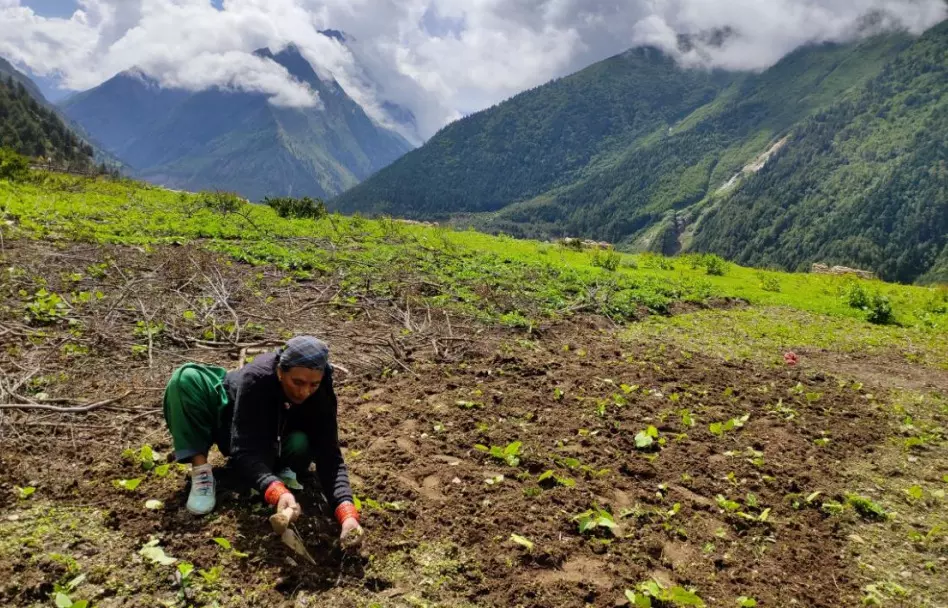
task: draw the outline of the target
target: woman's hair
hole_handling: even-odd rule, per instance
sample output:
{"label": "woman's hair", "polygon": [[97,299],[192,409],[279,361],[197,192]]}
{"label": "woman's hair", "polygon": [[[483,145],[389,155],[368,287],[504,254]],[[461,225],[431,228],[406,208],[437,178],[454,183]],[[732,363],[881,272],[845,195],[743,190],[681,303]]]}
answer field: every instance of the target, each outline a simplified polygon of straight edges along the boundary
{"label": "woman's hair", "polygon": [[286,370],[295,367],[303,367],[323,371],[329,366],[329,348],[326,343],[312,336],[298,336],[291,339],[279,350],[278,359],[278,364],[281,369]]}

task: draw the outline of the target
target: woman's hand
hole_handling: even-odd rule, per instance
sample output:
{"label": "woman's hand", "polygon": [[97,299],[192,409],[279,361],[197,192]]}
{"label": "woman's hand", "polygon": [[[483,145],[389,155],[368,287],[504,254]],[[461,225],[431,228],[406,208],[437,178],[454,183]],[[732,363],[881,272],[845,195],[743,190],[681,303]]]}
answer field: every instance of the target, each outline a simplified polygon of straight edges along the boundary
{"label": "woman's hand", "polygon": [[361,544],[364,531],[357,519],[350,517],[343,522],[341,527],[340,542],[344,548],[349,549],[357,547]]}
{"label": "woman's hand", "polygon": [[297,520],[301,514],[301,508],[292,493],[287,492],[280,496],[279,500],[276,506],[276,513],[286,513],[289,517],[289,524]]}

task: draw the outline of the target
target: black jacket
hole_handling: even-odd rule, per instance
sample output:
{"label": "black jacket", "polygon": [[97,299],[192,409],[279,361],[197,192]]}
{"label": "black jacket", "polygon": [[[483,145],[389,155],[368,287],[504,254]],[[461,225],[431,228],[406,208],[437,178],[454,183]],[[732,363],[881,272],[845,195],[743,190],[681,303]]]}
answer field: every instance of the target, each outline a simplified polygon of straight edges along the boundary
{"label": "black jacket", "polygon": [[304,403],[287,408],[287,402],[277,376],[277,354],[272,352],[257,357],[248,365],[227,374],[224,383],[233,412],[230,445],[230,457],[233,464],[262,494],[272,482],[279,480],[274,471],[280,451],[281,441],[292,432],[299,431],[306,433],[324,492],[333,509],[343,502],[353,500],[347,469],[338,442],[337,399],[333,389],[331,365],[327,370],[318,390]]}

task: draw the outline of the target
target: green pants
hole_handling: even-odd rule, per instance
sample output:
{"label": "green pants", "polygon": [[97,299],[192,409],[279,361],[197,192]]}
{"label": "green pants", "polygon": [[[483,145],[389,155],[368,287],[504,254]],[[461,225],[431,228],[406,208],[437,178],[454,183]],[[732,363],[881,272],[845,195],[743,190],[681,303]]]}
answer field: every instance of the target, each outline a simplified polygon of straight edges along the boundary
{"label": "green pants", "polygon": [[[225,457],[230,451],[230,433],[232,409],[228,405],[228,398],[223,382],[226,372],[225,368],[189,363],[175,369],[165,389],[163,407],[164,417],[173,441],[176,462],[188,463],[197,455],[205,455],[215,443]],[[283,442],[278,467],[289,467],[298,473],[307,471],[312,460],[309,438],[305,433],[297,431],[288,434]]]}
{"label": "green pants", "polygon": [[226,372],[225,368],[189,363],[175,369],[165,389],[163,407],[164,418],[173,440],[175,457],[178,462],[190,462],[195,455],[207,454],[213,444],[217,444],[222,453],[228,454],[230,445],[230,421],[227,412],[228,397],[223,382]]}

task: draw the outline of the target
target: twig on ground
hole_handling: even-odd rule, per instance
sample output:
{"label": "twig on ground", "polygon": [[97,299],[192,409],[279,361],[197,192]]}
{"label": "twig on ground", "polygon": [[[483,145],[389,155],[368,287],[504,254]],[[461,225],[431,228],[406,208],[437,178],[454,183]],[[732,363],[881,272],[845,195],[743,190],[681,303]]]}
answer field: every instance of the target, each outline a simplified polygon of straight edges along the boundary
{"label": "twig on ground", "polygon": [[82,413],[108,406],[123,399],[132,393],[132,391],[128,391],[122,395],[94,403],[82,406],[64,408],[55,406],[36,403],[22,404],[0,404],[0,409],[36,409],[61,413]]}

